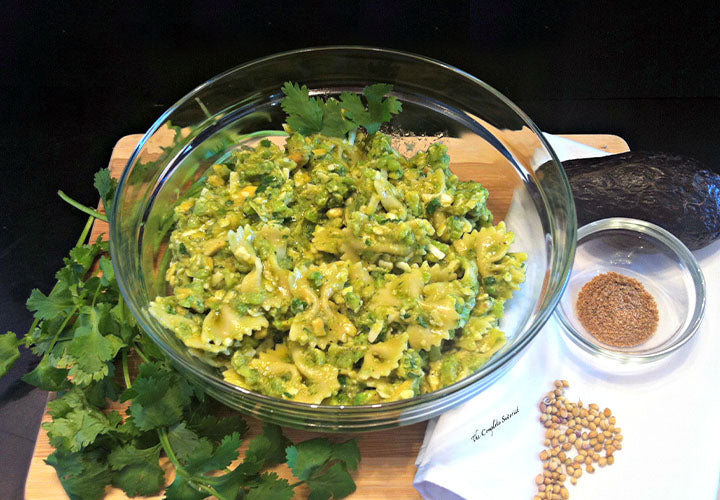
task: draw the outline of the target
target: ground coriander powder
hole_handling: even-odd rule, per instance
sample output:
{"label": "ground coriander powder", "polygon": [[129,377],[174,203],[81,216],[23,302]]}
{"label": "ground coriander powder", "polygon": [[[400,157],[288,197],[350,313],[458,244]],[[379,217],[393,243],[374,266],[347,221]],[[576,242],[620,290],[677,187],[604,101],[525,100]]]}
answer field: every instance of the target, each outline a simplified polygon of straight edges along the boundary
{"label": "ground coriander powder", "polygon": [[657,305],[652,295],[646,291],[640,281],[615,272],[608,272],[597,276],[585,284],[578,295],[576,307],[578,317],[586,329],[597,339],[603,343],[617,347],[633,347],[646,341],[656,332],[659,316]]}

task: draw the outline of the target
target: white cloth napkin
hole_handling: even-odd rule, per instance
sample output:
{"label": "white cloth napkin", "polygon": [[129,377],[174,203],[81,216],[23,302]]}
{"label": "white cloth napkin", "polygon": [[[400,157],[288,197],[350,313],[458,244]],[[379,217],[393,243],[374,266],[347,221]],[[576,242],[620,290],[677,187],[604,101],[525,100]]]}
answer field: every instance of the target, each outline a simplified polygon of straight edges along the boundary
{"label": "white cloth napkin", "polygon": [[[416,462],[418,469],[413,484],[425,499],[530,500],[536,492],[534,478],[543,471],[538,455],[543,448],[544,430],[539,421],[538,402],[558,378],[571,382],[565,394],[572,401],[582,400],[584,404],[595,403],[612,410],[624,435],[623,448],[615,454],[615,465],[597,469],[594,474],[584,473],[575,486],[566,483],[572,500],[612,500],[674,499],[717,500],[720,474],[720,330],[720,240],[694,253],[700,264],[707,283],[707,307],[704,321],[692,340],[667,358],[633,370],[611,368],[612,364],[597,364],[568,340],[553,316],[512,368],[498,381],[473,399],[429,422],[424,441]],[[545,134],[561,160],[607,154],[569,140]]]}

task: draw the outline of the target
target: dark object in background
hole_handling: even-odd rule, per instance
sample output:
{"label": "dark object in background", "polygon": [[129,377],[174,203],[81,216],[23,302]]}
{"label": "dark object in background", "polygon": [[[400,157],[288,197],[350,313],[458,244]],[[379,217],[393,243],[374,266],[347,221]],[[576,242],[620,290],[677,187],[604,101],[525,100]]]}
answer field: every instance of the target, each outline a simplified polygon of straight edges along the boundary
{"label": "dark object in background", "polygon": [[572,160],[562,162],[568,177],[574,196],[579,227],[599,219],[613,217],[629,217],[643,220],[659,225],[676,236],[692,251],[706,246],[720,236],[720,174],[713,172],[697,160],[688,157],[655,152],[632,151],[603,157]]}

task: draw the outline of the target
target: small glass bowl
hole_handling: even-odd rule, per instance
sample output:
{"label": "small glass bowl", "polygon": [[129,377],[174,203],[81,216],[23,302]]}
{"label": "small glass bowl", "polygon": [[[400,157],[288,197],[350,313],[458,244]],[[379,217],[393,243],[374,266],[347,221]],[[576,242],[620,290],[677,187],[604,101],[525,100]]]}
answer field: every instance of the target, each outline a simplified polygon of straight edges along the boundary
{"label": "small glass bowl", "polygon": [[[555,312],[569,337],[575,344],[591,354],[625,363],[642,363],[660,359],[673,352],[690,340],[700,324],[704,314],[706,293],[703,275],[693,255],[681,241],[664,229],[651,223],[634,219],[617,217],[600,220],[579,228],[575,259],[568,285]],[[645,342],[631,347],[618,347],[606,344],[597,339],[583,326],[576,313],[577,297],[583,286],[595,277],[607,272],[616,272],[638,280],[654,298],[658,306],[659,320],[656,332]]]}

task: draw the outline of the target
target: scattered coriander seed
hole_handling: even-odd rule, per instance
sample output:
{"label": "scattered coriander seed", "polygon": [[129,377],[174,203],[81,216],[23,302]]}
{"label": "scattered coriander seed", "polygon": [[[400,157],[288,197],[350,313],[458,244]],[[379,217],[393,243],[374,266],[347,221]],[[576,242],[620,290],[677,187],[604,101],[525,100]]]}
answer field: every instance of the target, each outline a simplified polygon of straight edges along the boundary
{"label": "scattered coriander seed", "polygon": [[[569,387],[568,380],[555,380],[552,388],[538,404],[541,415],[539,419],[545,429],[543,442],[545,447],[538,455],[543,464],[543,473],[536,476],[537,494],[534,498],[542,500],[567,500],[571,496],[564,484],[569,479],[574,486],[583,473],[583,466],[586,473],[594,473],[596,466],[603,467],[614,464],[614,456],[622,447],[623,436],[619,427],[615,427],[616,420],[609,408],[600,409],[600,406],[594,403],[584,406],[582,401],[573,404],[565,395],[565,389]],[[570,456],[574,448],[575,454]]]}

